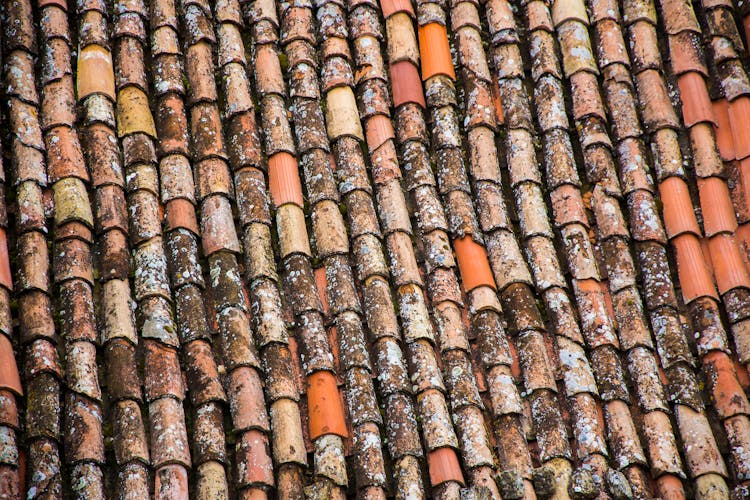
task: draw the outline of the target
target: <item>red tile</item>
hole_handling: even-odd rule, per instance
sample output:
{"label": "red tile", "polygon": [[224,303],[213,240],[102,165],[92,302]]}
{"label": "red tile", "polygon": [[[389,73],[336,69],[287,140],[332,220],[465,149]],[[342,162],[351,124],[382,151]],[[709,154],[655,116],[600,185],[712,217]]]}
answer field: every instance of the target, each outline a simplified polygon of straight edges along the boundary
{"label": "red tile", "polygon": [[679,280],[684,300],[687,303],[699,297],[708,296],[717,298],[716,292],[701,247],[700,242],[696,236],[692,234],[683,234],[674,238],[672,242],[675,248]]}
{"label": "red tile", "polygon": [[732,361],[724,352],[714,351],[704,356],[705,369],[707,373],[707,381],[712,399],[721,418],[727,418],[739,414],[747,414],[750,409],[750,405],[736,375]]}
{"label": "red tile", "polygon": [[479,286],[488,286],[492,288],[496,287],[485,249],[468,236],[454,240],[454,247],[459,266],[463,286],[465,291],[468,292]]}
{"label": "red tile", "polygon": [[726,234],[720,234],[710,239],[709,244],[716,282],[719,290],[722,294],[732,289],[739,287],[743,287],[750,288],[750,276],[740,254],[739,248],[734,237]]}
{"label": "red tile", "polygon": [[381,0],[380,4],[381,6],[383,17],[386,19],[394,14],[399,12],[403,12],[407,13],[414,18],[414,12],[412,4],[410,0]]}
{"label": "red tile", "polygon": [[277,208],[287,203],[293,203],[301,208],[304,207],[301,184],[298,165],[296,158],[290,154],[285,152],[280,152],[272,156],[268,159],[269,183],[272,199]]}
{"label": "red tile", "polygon": [[426,108],[421,80],[416,66],[409,61],[405,60],[391,65],[389,70],[392,89],[394,107],[398,107],[406,103],[414,103]]}
{"label": "red tile", "polygon": [[238,481],[241,485],[264,484],[270,486],[274,484],[273,467],[267,435],[257,430],[250,430],[243,433],[237,445],[237,460],[241,465]]}
{"label": "red tile", "polygon": [[201,221],[202,243],[205,255],[208,256],[220,250],[224,250],[236,253],[240,251],[240,247],[233,221],[231,206],[228,199],[219,195],[215,195],[203,201],[201,208]]}
{"label": "red tile", "polygon": [[428,461],[430,478],[430,482],[433,487],[449,481],[455,481],[464,485],[464,479],[455,450],[447,447],[443,447],[430,452],[428,456]]}
{"label": "red tile", "polygon": [[382,115],[375,115],[368,119],[365,126],[366,139],[370,152],[374,151],[387,141],[394,138],[395,136],[391,120],[388,116]]}
{"label": "red tile", "polygon": [[731,125],[736,157],[738,159],[743,159],[750,156],[750,97],[743,96],[736,99],[729,104],[729,120]]}
{"label": "red tile", "polygon": [[686,31],[668,37],[669,45],[669,53],[673,74],[680,76],[689,72],[696,72],[707,76],[707,70],[703,61],[703,55],[701,49],[701,41],[697,33],[692,32]]}
{"label": "red tile", "polygon": [[714,116],[712,105],[704,77],[699,73],[692,71],[678,77],[678,83],[682,105],[682,109],[685,126],[690,127],[696,123],[705,122],[710,122],[716,124],[716,120]]}
{"label": "red tile", "polygon": [[678,177],[674,176],[666,179],[660,183],[659,189],[663,205],[663,214],[665,227],[670,238],[686,232],[694,233],[698,237],[701,233],[693,209],[692,203],[686,182]]}
{"label": "red tile", "polygon": [[170,201],[166,206],[166,214],[167,228],[170,230],[180,228],[186,229],[197,235],[200,234],[196,217],[195,208],[191,202],[183,198],[179,198]]}
{"label": "red tile", "polygon": [[686,498],[684,488],[682,482],[678,477],[671,475],[664,475],[656,480],[656,495],[665,500],[683,500]]}
{"label": "red tile", "polygon": [[717,145],[721,156],[724,161],[730,161],[735,159],[736,155],[735,153],[734,142],[729,116],[729,104],[726,99],[722,99],[713,102],[714,115],[716,119],[714,130],[715,130]]}
{"label": "red tile", "polygon": [[445,26],[435,22],[433,22],[419,27],[419,44],[422,67],[422,77],[424,81],[436,75],[444,75],[455,80],[455,73],[452,61],[449,43]]}
{"label": "red tile", "polygon": [[23,394],[20,378],[13,349],[10,341],[7,336],[0,334],[0,389],[6,389],[11,391],[20,396]]}
{"label": "red tile", "polygon": [[703,179],[699,178],[697,183],[699,188],[700,202],[703,214],[705,234],[708,236],[723,232],[733,233],[737,227],[737,223],[728,187],[725,181],[717,177],[710,177]]}
{"label": "red tile", "polygon": [[334,434],[343,437],[348,436],[344,413],[334,375],[326,371],[319,371],[307,376],[307,387],[310,437],[313,441],[324,434]]}
{"label": "red tile", "polygon": [[552,192],[550,196],[553,210],[555,223],[560,227],[573,223],[578,223],[587,225],[588,221],[583,200],[579,188],[570,184],[564,184]]}
{"label": "red tile", "polygon": [[231,408],[233,424],[235,429],[267,429],[269,425],[265,407],[262,383],[258,371],[245,365],[232,371],[229,376],[227,392],[232,394]]}

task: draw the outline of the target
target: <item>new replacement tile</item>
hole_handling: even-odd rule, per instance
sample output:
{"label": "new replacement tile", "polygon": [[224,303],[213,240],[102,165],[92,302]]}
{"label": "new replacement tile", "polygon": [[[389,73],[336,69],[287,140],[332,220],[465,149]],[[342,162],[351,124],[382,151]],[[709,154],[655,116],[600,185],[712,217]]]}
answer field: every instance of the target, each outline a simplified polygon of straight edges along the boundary
{"label": "new replacement tile", "polygon": [[421,65],[422,79],[425,80],[437,75],[443,75],[455,80],[455,74],[453,66],[448,39],[445,26],[438,23],[430,23],[419,27],[419,43],[422,60]]}

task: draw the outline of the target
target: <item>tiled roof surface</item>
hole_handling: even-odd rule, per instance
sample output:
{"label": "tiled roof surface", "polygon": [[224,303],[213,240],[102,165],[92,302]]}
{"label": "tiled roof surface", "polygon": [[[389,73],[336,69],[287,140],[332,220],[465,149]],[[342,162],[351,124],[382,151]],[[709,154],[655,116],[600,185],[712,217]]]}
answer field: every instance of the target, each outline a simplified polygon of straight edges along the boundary
{"label": "tiled roof surface", "polygon": [[2,154],[0,201],[0,498],[243,499],[504,499],[750,498],[750,6],[750,2],[725,0],[380,0],[119,0],[7,0],[2,7]]}

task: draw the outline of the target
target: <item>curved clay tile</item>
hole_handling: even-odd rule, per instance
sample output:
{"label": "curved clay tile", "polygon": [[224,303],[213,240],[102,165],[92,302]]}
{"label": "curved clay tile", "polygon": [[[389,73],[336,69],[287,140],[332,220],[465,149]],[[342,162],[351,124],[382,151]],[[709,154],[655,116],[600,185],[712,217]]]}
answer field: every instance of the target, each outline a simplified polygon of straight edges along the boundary
{"label": "curved clay tile", "polygon": [[690,71],[679,76],[677,80],[680,91],[682,105],[683,119],[686,127],[690,127],[698,123],[707,122],[716,123],[704,76],[694,71]]}
{"label": "curved clay tile", "polygon": [[744,96],[729,103],[729,120],[732,130],[733,139],[736,157],[738,159],[743,159],[750,155],[750,97]]}
{"label": "curved clay tile", "polygon": [[90,45],[85,47],[81,50],[78,58],[77,77],[77,93],[79,100],[83,99],[90,95],[99,93],[108,97],[114,101],[115,97],[114,74],[112,68],[111,52],[97,45]]}
{"label": "curved clay tile", "polygon": [[674,238],[673,242],[676,254],[679,258],[678,265],[678,271],[683,295],[686,301],[690,301],[703,296],[715,297],[716,294],[710,274],[707,268],[702,265],[703,256],[700,244],[698,240],[694,235],[688,234],[682,234]]}
{"label": "curved clay tile", "polygon": [[659,184],[660,195],[664,201],[664,224],[670,238],[678,236],[684,233],[691,233],[695,235],[701,235],[693,210],[692,202],[688,191],[688,187],[684,180],[676,176],[667,178]]}
{"label": "curved clay tile", "polygon": [[425,80],[437,75],[443,75],[455,79],[455,73],[453,67],[449,44],[445,26],[438,23],[431,23],[419,26],[419,38],[420,54],[422,59],[421,64],[422,79]]}
{"label": "curved clay tile", "polygon": [[454,240],[455,250],[462,278],[464,288],[466,292],[470,292],[475,288],[481,286],[488,286],[495,289],[495,283],[490,268],[484,248],[473,240],[469,235],[462,238]]}
{"label": "curved clay tile", "polygon": [[414,11],[411,0],[384,0],[380,2],[383,16],[386,20],[394,14],[401,12],[406,13],[413,17],[414,15]]}
{"label": "curved clay tile", "polygon": [[717,145],[723,161],[733,161],[736,157],[734,146],[734,137],[732,131],[729,115],[729,102],[723,99],[713,101],[714,115],[716,117],[715,130]]}
{"label": "curved clay tile", "polygon": [[9,339],[4,334],[0,338],[0,350],[5,361],[0,376],[0,388],[8,390],[19,396],[23,396],[23,391],[19,374],[14,355],[12,346]]}
{"label": "curved clay tile", "polygon": [[269,187],[274,204],[278,207],[287,203],[293,203],[299,206],[303,206],[302,191],[298,170],[299,168],[296,159],[291,155],[283,151],[272,156],[268,160],[268,165]]}
{"label": "curved clay tile", "polygon": [[330,372],[320,371],[307,377],[307,393],[308,397],[310,438],[314,441],[323,435],[334,434],[343,437],[348,436],[344,415],[335,378]]}
{"label": "curved clay tile", "polygon": [[720,234],[710,239],[708,244],[711,254],[711,259],[713,263],[714,273],[719,291],[722,294],[737,287],[750,288],[750,276],[742,260],[736,243],[732,235]]}
{"label": "curved clay tile", "polygon": [[451,448],[444,447],[432,451],[428,456],[428,464],[430,476],[430,482],[434,485],[440,485],[446,482],[454,481],[464,485],[464,480],[455,451]]}
{"label": "curved clay tile", "polygon": [[704,227],[706,236],[710,237],[718,233],[734,233],[737,227],[736,221],[728,187],[724,181],[716,177],[708,177],[710,178],[698,179],[698,189],[703,209]]}

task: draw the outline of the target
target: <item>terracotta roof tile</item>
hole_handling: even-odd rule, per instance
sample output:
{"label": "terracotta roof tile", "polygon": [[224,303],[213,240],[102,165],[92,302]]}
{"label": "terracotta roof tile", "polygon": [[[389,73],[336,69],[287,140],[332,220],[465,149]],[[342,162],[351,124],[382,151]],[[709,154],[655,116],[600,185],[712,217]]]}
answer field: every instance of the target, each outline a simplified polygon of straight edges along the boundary
{"label": "terracotta roof tile", "polygon": [[715,292],[709,272],[702,264],[704,260],[698,239],[690,234],[685,234],[675,237],[673,242],[678,260],[678,269],[683,296],[686,302],[702,296],[715,296]]}
{"label": "terracotta roof tile", "polygon": [[737,225],[727,186],[723,180],[716,177],[711,177],[704,179],[698,179],[698,187],[701,199],[701,206],[704,207],[703,213],[706,235],[710,237],[719,232],[727,232],[732,233],[736,230]]}
{"label": "terracotta roof tile", "polygon": [[683,31],[668,38],[672,70],[677,77],[689,72],[695,72],[708,77],[708,71],[705,65],[703,55],[702,46],[699,35],[692,31]]}
{"label": "terracotta roof tile", "polygon": [[77,94],[80,100],[92,94],[99,93],[107,96],[114,101],[115,100],[114,77],[111,55],[108,51],[96,45],[89,45],[81,50],[81,53],[78,59],[77,80]]}
{"label": "terracotta roof tile", "polygon": [[690,127],[697,123],[706,121],[715,123],[716,122],[704,78],[701,74],[694,71],[690,71],[679,76],[678,81],[682,103],[683,119],[686,127]]}
{"label": "terracotta roof tile", "polygon": [[450,49],[445,27],[438,23],[432,23],[419,26],[419,39],[420,51],[422,58],[422,77],[424,81],[436,75],[444,75],[449,77],[455,79],[455,74],[450,54]]}
{"label": "terracotta roof tile", "polygon": [[723,160],[728,161],[735,159],[734,140],[732,133],[731,125],[729,115],[729,105],[728,101],[723,99],[714,101],[713,100],[714,115],[716,119],[715,129],[717,146]]}
{"label": "terracotta roof tile", "polygon": [[732,130],[735,152],[737,159],[742,159],[750,155],[750,136],[747,131],[746,123],[746,119],[750,114],[750,97],[741,97],[736,100],[729,103],[729,120]]}
{"label": "terracotta roof tile", "polygon": [[4,367],[2,373],[2,388],[9,390],[20,396],[23,392],[18,370],[16,364],[12,346],[8,338],[4,334],[0,340],[0,345],[2,348],[2,355],[6,361],[3,365]]}
{"label": "terracotta roof tile", "polygon": [[315,440],[320,436],[326,434],[334,434],[344,437],[348,435],[343,410],[336,385],[335,379],[330,372],[320,371],[308,376],[307,385],[308,399],[310,433],[311,439]]}
{"label": "terracotta roof tile", "polygon": [[405,12],[414,17],[414,12],[411,0],[384,0],[381,4],[382,13],[384,18],[386,19],[390,18],[393,14],[400,12]]}
{"label": "terracotta roof tile", "polygon": [[708,242],[714,269],[714,273],[719,290],[722,293],[737,287],[750,287],[750,276],[746,267],[740,255],[738,247],[733,237],[729,235],[717,235]]}
{"label": "terracotta roof tile", "polygon": [[660,193],[664,201],[664,223],[669,236],[672,237],[688,232],[698,235],[701,234],[696,221],[687,185],[683,180],[677,177],[671,177],[661,182],[659,186]]}
{"label": "terracotta roof tile", "polygon": [[268,161],[269,165],[269,182],[272,198],[277,208],[286,203],[294,203],[299,206],[303,206],[302,194],[302,190],[298,172],[298,166],[294,157],[288,153],[282,152],[270,157]]}

